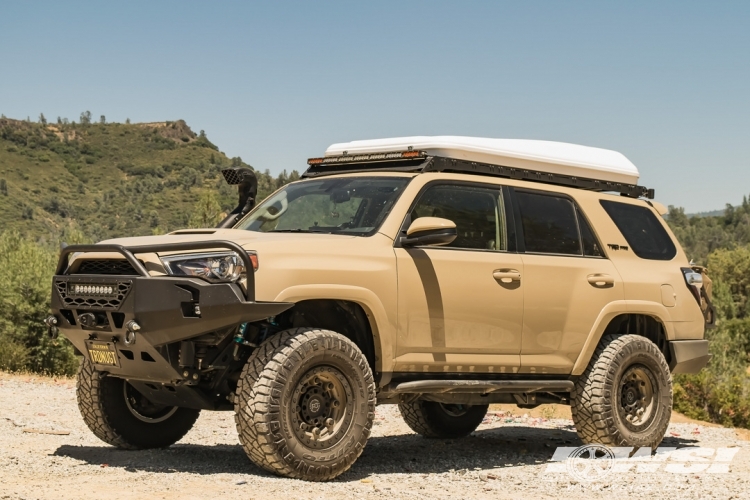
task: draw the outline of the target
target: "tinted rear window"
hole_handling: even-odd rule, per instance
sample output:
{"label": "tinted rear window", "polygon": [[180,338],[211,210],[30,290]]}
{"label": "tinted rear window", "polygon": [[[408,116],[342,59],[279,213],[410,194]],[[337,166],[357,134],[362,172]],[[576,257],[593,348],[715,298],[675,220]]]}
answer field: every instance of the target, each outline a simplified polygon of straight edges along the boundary
{"label": "tinted rear window", "polygon": [[524,240],[527,252],[575,255],[582,255],[575,207],[569,199],[550,195],[516,191],[516,195],[521,215]]}
{"label": "tinted rear window", "polygon": [[654,260],[670,260],[676,256],[676,247],[668,234],[653,212],[645,207],[606,200],[600,200],[601,204],[619,229],[635,254],[640,258]]}

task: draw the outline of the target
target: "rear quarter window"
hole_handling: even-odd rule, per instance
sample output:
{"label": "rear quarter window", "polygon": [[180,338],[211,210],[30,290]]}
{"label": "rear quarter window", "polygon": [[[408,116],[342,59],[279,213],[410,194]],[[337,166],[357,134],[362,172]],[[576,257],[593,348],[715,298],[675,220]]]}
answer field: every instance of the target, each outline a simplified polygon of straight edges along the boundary
{"label": "rear quarter window", "polygon": [[632,250],[638,257],[651,260],[670,260],[676,256],[676,248],[671,238],[653,212],[645,207],[606,200],[599,200],[602,206],[611,218],[622,234]]}

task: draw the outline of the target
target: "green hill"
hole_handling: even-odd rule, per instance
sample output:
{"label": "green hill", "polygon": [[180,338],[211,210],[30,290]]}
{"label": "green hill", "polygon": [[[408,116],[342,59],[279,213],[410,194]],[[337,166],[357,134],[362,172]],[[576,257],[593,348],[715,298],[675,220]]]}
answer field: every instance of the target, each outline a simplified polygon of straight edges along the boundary
{"label": "green hill", "polygon": [[[15,229],[32,238],[50,241],[59,239],[96,241],[112,237],[161,233],[188,226],[197,221],[211,223],[220,217],[220,212],[232,209],[237,202],[236,190],[224,182],[219,170],[228,166],[248,166],[238,158],[228,159],[201,131],[196,135],[184,121],[149,123],[90,123],[90,113],[83,113],[81,124],[58,120],[57,124],[38,123],[0,118],[0,230]],[[273,178],[267,171],[258,174],[260,198],[299,176],[296,171]],[[201,199],[204,213],[196,213]]]}

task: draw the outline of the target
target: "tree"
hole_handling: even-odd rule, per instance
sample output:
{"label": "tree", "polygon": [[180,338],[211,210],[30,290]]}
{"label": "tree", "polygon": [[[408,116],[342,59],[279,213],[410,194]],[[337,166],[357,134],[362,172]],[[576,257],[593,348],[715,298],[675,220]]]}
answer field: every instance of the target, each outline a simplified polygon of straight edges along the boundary
{"label": "tree", "polygon": [[221,212],[221,207],[213,191],[206,191],[201,195],[194,208],[189,220],[189,227],[194,228],[200,228],[215,227],[220,220]]}
{"label": "tree", "polygon": [[105,115],[101,115],[100,118],[100,124],[104,125],[105,123],[106,125],[106,119]]}
{"label": "tree", "polygon": [[129,118],[126,118],[126,119],[125,123],[128,124],[130,124],[131,123]]}
{"label": "tree", "polygon": [[190,191],[191,187],[201,183],[200,175],[199,172],[191,167],[185,167],[180,172],[180,183],[184,191]]}
{"label": "tree", "polygon": [[86,111],[81,113],[80,118],[80,123],[83,125],[89,125],[91,122],[92,115],[90,111]]}
{"label": "tree", "polygon": [[39,123],[43,125],[47,125],[47,121],[43,113],[40,113],[39,118]]}
{"label": "tree", "polygon": [[62,125],[62,120],[60,116],[58,116],[57,119],[57,123],[58,125]]}

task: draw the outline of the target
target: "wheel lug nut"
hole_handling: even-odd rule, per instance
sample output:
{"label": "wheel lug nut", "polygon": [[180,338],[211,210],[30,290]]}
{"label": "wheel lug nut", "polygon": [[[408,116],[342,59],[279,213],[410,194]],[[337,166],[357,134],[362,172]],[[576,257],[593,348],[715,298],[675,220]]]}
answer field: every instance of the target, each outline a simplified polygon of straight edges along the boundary
{"label": "wheel lug nut", "polygon": [[334,421],[332,418],[328,418],[327,420],[326,418],[325,425],[328,427],[333,427],[334,423]]}
{"label": "wheel lug nut", "polygon": [[333,400],[331,404],[334,408],[338,407],[340,404],[341,403],[337,400]]}
{"label": "wheel lug nut", "polygon": [[334,389],[334,384],[330,382],[326,384],[326,387],[329,391]]}

